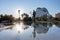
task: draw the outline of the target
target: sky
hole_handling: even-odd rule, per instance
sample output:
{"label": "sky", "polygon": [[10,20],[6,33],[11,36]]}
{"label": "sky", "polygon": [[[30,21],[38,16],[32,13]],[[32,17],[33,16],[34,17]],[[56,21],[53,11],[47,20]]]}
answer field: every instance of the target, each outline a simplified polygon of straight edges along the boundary
{"label": "sky", "polygon": [[52,16],[55,16],[56,13],[60,12],[60,0],[0,0],[0,14],[11,14],[17,18],[19,14],[18,13],[18,9],[22,11],[20,12],[21,14],[25,12],[26,13],[30,14],[30,12],[33,12],[31,11],[36,10],[37,6],[38,7],[44,8],[43,7],[47,8],[47,9]]}

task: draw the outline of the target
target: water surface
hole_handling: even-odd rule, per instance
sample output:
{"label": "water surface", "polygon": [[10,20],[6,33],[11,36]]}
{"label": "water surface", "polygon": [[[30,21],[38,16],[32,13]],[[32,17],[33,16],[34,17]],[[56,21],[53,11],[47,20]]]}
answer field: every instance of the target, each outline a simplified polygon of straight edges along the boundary
{"label": "water surface", "polygon": [[[21,22],[19,23],[14,24],[16,25],[12,25],[8,28],[2,29],[0,29],[0,40],[60,40],[60,27],[59,29],[60,26],[54,24],[46,23],[38,23],[40,24],[37,23],[33,24],[35,23],[28,24]],[[6,26],[5,25],[5,27],[6,27]]]}

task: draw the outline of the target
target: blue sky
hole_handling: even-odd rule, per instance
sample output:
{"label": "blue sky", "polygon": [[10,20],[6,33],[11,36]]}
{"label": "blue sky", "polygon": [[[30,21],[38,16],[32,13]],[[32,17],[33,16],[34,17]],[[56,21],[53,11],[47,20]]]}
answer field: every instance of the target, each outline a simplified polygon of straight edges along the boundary
{"label": "blue sky", "polygon": [[[60,12],[60,0],[0,0],[0,14],[13,14],[16,18],[18,16],[17,11],[17,9],[19,9],[27,13],[30,13],[30,11],[36,10],[37,7],[44,7],[48,9],[49,13],[53,16],[55,16],[56,13]],[[22,13],[22,12],[21,11],[21,13]]]}

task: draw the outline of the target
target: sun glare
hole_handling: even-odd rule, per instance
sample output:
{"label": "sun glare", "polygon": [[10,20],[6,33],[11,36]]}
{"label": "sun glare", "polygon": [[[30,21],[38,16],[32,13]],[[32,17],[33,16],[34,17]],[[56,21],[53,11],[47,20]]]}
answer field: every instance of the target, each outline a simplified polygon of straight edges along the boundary
{"label": "sun glare", "polygon": [[18,10],[20,10],[20,18],[22,19],[22,16],[21,15],[24,13],[26,13],[25,9],[21,8],[17,9],[16,8],[16,12],[14,16],[16,18],[18,18],[19,16]]}
{"label": "sun glare", "polygon": [[[22,28],[23,24],[21,23],[20,24],[16,24],[16,31],[22,33],[24,29]],[[20,25],[21,24],[21,25]]]}

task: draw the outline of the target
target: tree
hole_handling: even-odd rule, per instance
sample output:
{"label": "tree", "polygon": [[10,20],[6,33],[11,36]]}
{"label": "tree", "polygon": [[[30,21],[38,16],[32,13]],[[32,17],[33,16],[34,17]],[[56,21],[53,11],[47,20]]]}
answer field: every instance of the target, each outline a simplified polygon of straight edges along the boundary
{"label": "tree", "polygon": [[30,16],[26,13],[24,13],[21,15],[23,19],[25,16],[27,18]]}
{"label": "tree", "polygon": [[35,10],[33,10],[33,20],[35,23],[35,18],[36,14]]}
{"label": "tree", "polygon": [[0,24],[2,22],[3,18],[3,14],[1,14],[0,17]]}
{"label": "tree", "polygon": [[33,10],[33,16],[35,19],[36,14],[35,10]]}
{"label": "tree", "polygon": [[3,14],[0,15],[2,19],[3,15]]}
{"label": "tree", "polygon": [[4,14],[6,15],[2,16],[4,15],[0,15],[1,16],[0,21],[0,22],[7,23],[13,23],[14,19],[15,18],[11,15]]}

